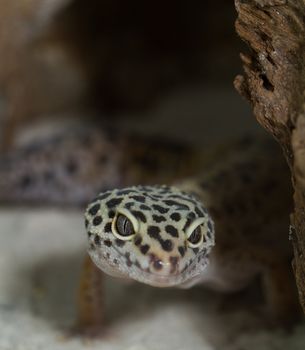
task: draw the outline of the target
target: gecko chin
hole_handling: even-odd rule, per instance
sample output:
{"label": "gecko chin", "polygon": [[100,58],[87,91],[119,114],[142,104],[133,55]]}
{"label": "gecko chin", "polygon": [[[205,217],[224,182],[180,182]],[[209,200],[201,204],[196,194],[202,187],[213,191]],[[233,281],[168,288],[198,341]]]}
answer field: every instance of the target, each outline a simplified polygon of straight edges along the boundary
{"label": "gecko chin", "polygon": [[[181,271],[176,273],[172,273],[168,272],[158,273],[147,270],[144,270],[138,267],[134,270],[129,272],[129,278],[130,278],[138,282],[146,284],[155,287],[163,288],[170,287],[184,286],[201,274],[204,270],[208,264],[208,258],[204,252],[198,255],[197,259],[187,266]],[[197,262],[200,261],[200,264]]]}
{"label": "gecko chin", "polygon": [[200,274],[199,272],[194,274],[182,273],[175,275],[158,275],[144,271],[139,271],[134,277],[132,273],[129,277],[138,282],[146,284],[154,287],[163,288],[178,287],[186,284],[195,277]]}
{"label": "gecko chin", "polygon": [[103,251],[89,250],[89,253],[94,263],[105,273],[114,277],[128,279],[155,287],[161,288],[182,286],[183,287],[189,283],[202,273],[208,264],[209,261],[207,252],[205,250],[199,253],[194,260],[191,261],[185,266],[178,269],[180,261],[176,263],[176,271],[173,271],[173,265],[169,263],[164,263],[162,269],[156,270],[149,267],[143,268],[139,263],[130,261],[129,267],[126,264],[126,257],[116,252],[114,260],[109,259],[109,254],[106,258]]}

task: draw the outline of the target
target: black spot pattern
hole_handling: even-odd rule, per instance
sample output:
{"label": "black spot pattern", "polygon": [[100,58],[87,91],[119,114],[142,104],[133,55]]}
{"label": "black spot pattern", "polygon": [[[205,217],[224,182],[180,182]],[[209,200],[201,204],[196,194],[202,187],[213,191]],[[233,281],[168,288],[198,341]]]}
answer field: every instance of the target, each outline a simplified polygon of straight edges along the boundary
{"label": "black spot pattern", "polygon": [[135,200],[136,201],[141,203],[145,203],[146,199],[144,196],[130,196],[130,198]]}
{"label": "black spot pattern", "polygon": [[149,206],[142,204],[140,206],[141,211],[142,210],[146,210],[150,211],[151,209]]}
{"label": "black spot pattern", "polygon": [[163,240],[160,234],[160,229],[156,226],[149,226],[147,231],[149,236],[157,240],[160,244],[163,250],[167,251],[171,251],[173,248],[173,244],[171,240]]}
{"label": "black spot pattern", "polygon": [[168,239],[168,240],[163,241],[161,244],[162,248],[166,251],[172,251],[173,249],[173,243],[172,241]]}
{"label": "black spot pattern", "polygon": [[185,231],[187,227],[191,224],[191,220],[189,219],[188,218],[184,226],[183,230]]}
{"label": "black spot pattern", "polygon": [[100,236],[97,235],[96,234],[94,238],[94,242],[96,245],[100,245],[101,244],[101,240]]}
{"label": "black spot pattern", "polygon": [[161,240],[160,231],[159,227],[155,226],[149,226],[147,231],[149,236],[157,240]]}
{"label": "black spot pattern", "polygon": [[173,237],[178,237],[178,231],[175,227],[171,225],[167,225],[165,228],[166,232],[172,236]]}
{"label": "black spot pattern", "polygon": [[111,247],[112,246],[112,242],[109,240],[104,240],[103,244],[104,242],[104,246],[105,244],[107,247]]}
{"label": "black spot pattern", "polygon": [[154,221],[158,223],[165,222],[166,220],[166,218],[164,216],[160,215],[155,215],[155,213],[152,217]]}
{"label": "black spot pattern", "polygon": [[137,193],[137,191],[135,190],[129,189],[125,189],[127,190],[120,190],[115,194],[119,196],[124,195],[129,195],[131,193]]}
{"label": "black spot pattern", "polygon": [[196,213],[199,217],[203,217],[204,215],[204,214],[196,205],[195,210]]}
{"label": "black spot pattern", "polygon": [[102,193],[98,195],[96,199],[101,200],[103,200],[109,197],[111,192],[105,192],[107,193]]}
{"label": "black spot pattern", "polygon": [[168,206],[176,206],[176,209],[179,210],[190,210],[189,206],[188,206],[185,204],[178,202],[177,202],[173,200],[164,200],[163,202]]}
{"label": "black spot pattern", "polygon": [[194,220],[196,217],[196,215],[192,212],[188,214],[187,217],[188,218],[192,220]]}
{"label": "black spot pattern", "polygon": [[168,208],[165,208],[159,205],[155,204],[151,207],[154,207],[152,208],[162,214],[166,214],[169,210]]}
{"label": "black spot pattern", "polygon": [[123,198],[114,198],[106,202],[106,206],[109,208],[113,208],[120,204],[122,202]]}
{"label": "black spot pattern", "polygon": [[182,257],[184,257],[185,253],[185,248],[183,246],[179,246],[178,249],[179,252]]}
{"label": "black spot pattern", "polygon": [[104,230],[106,233],[110,233],[112,231],[111,227],[111,223],[110,222],[106,224],[104,228]]}
{"label": "black spot pattern", "polygon": [[125,204],[125,208],[128,209],[130,209],[133,205],[134,207],[134,202],[129,202]]}
{"label": "black spot pattern", "polygon": [[93,221],[92,221],[94,226],[97,226],[101,224],[102,222],[102,217],[101,216],[98,216],[94,217]]}
{"label": "black spot pattern", "polygon": [[147,244],[143,245],[140,247],[141,254],[142,253],[144,255],[146,255],[150,248],[151,247]]}
{"label": "black spot pattern", "polygon": [[183,200],[187,202],[191,203],[195,205],[197,204],[197,202],[188,196],[188,197],[180,195],[170,195],[169,198],[171,198]]}
{"label": "black spot pattern", "polygon": [[126,263],[128,267],[131,267],[132,266],[132,262],[130,258],[130,254],[131,253],[127,252],[125,254],[126,259]]}
{"label": "black spot pattern", "polygon": [[145,216],[142,212],[138,211],[132,211],[132,213],[136,218],[140,220],[144,223],[148,222],[147,221]]}
{"label": "black spot pattern", "polygon": [[122,240],[118,239],[116,239],[115,242],[118,247],[123,247],[124,246],[126,242]]}
{"label": "black spot pattern", "polygon": [[139,235],[138,234],[135,238],[134,244],[137,246],[141,244],[142,240],[142,237]]}
{"label": "black spot pattern", "polygon": [[90,208],[88,212],[89,212],[89,214],[93,216],[97,214],[97,213],[100,208],[100,204],[96,204],[94,205]]}
{"label": "black spot pattern", "polygon": [[170,218],[175,221],[177,222],[181,220],[181,215],[178,213],[175,213],[171,214]]}

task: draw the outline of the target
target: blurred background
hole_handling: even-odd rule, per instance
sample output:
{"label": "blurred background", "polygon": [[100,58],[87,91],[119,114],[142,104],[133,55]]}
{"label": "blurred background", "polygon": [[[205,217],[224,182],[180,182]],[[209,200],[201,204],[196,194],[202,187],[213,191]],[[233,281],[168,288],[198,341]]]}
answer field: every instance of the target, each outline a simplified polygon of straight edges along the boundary
{"label": "blurred background", "polygon": [[248,105],[235,92],[232,83],[234,78],[241,70],[239,55],[243,45],[234,30],[235,12],[233,1],[221,0],[216,2],[212,0],[203,1],[191,0],[186,3],[170,0],[165,2],[158,0],[148,4],[138,0],[127,1],[119,0],[46,0],[10,1],[0,0],[0,52],[1,56],[0,77],[0,111],[2,131],[1,143],[3,148],[8,148],[20,132],[46,121],[58,124],[64,120],[81,120],[87,123],[91,120],[110,121],[124,128],[140,128],[142,132],[155,132],[166,136],[170,135],[196,143],[211,142],[217,137],[222,138],[257,127]]}
{"label": "blurred background", "polygon": [[[245,49],[234,31],[235,12],[233,0],[146,1],[134,0],[0,0],[0,145],[2,153],[37,138],[43,140],[60,130],[65,130],[72,125],[110,125],[124,131],[136,131],[143,135],[156,135],[175,139],[198,146],[207,146],[261,129],[253,117],[250,107],[233,88],[233,78],[242,71],[238,53]],[[83,219],[83,210],[63,208],[59,205],[49,208],[21,206],[15,208],[5,205],[0,208],[0,350],[65,349],[84,349],[89,347],[79,340],[65,338],[65,331],[75,322],[76,312],[75,298],[82,261],[86,250],[86,241]],[[300,326],[287,335],[280,331],[268,331],[261,324],[261,314],[243,304],[224,311],[222,296],[195,288],[190,291],[157,290],[143,285],[129,286],[110,278],[106,283],[106,313],[111,329],[110,336],[91,348],[138,350],[165,349],[221,350],[252,349],[304,349],[304,329]],[[16,173],[22,168],[32,170],[31,165],[26,165],[21,152],[22,167],[17,164]],[[23,177],[20,185],[29,185],[29,177]]]}

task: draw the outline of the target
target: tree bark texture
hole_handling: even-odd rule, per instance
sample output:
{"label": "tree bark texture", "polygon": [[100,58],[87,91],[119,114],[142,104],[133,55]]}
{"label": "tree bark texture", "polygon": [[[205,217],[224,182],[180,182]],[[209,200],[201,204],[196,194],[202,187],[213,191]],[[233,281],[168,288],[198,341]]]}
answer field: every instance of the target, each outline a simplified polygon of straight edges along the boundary
{"label": "tree bark texture", "polygon": [[235,80],[235,88],[252,103],[254,113],[259,123],[275,137],[281,145],[291,170],[294,193],[294,211],[291,216],[290,238],[293,244],[295,258],[293,264],[301,304],[305,312],[305,0],[235,0],[235,4],[238,15],[236,26],[237,32],[250,48],[250,52],[246,54],[241,54],[244,71],[243,76],[238,76]]}

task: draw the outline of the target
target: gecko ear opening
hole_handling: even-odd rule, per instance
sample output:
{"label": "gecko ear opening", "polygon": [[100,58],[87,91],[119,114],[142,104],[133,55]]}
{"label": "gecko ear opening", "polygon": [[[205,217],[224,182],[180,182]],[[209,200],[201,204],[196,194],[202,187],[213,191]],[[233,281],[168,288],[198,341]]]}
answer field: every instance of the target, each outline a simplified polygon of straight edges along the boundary
{"label": "gecko ear opening", "polygon": [[131,240],[138,231],[139,227],[139,225],[137,219],[127,210],[123,209],[119,211],[118,211],[115,216],[112,222],[112,232],[114,236],[121,240],[128,241],[126,240]]}

